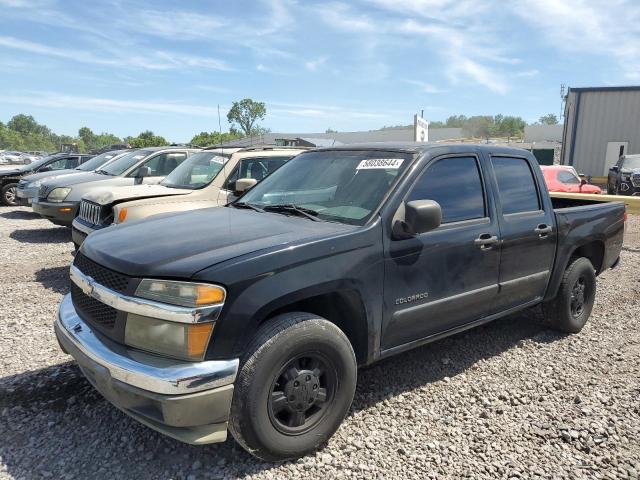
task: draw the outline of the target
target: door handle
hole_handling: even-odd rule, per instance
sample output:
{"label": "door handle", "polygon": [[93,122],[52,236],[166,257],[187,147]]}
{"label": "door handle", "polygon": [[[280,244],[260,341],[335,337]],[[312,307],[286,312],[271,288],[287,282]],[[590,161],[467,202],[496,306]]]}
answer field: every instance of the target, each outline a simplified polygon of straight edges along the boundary
{"label": "door handle", "polygon": [[499,241],[497,236],[488,233],[484,233],[474,240],[474,244],[482,250],[488,250],[492,248]]}
{"label": "door handle", "polygon": [[552,227],[545,224],[539,224],[534,230],[534,232],[538,233],[540,238],[545,238],[549,235],[548,234],[552,232]]}

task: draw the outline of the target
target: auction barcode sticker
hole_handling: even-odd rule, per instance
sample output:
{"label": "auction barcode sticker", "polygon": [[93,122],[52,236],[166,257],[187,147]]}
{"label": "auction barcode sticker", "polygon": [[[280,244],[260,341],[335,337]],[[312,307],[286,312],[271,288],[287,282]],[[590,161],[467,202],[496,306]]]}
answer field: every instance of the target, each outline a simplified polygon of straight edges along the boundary
{"label": "auction barcode sticker", "polygon": [[356,168],[356,170],[373,169],[398,169],[402,164],[404,160],[399,158],[380,158],[376,159],[366,159],[361,161]]}

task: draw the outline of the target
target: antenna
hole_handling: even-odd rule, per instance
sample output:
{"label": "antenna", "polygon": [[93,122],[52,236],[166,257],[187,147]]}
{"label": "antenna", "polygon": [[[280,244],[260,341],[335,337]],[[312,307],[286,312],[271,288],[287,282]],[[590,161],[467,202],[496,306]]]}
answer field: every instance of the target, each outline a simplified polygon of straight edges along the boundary
{"label": "antenna", "polygon": [[[219,138],[220,152],[224,162],[222,167],[223,173],[225,180],[227,177],[226,170],[227,164],[229,159],[225,159],[222,133],[221,123],[220,108],[219,103],[217,106],[217,111],[219,128],[218,133],[219,131]],[[224,186],[224,184],[219,188],[218,195],[218,203],[220,199],[219,197]],[[227,196],[225,200],[229,197]]]}

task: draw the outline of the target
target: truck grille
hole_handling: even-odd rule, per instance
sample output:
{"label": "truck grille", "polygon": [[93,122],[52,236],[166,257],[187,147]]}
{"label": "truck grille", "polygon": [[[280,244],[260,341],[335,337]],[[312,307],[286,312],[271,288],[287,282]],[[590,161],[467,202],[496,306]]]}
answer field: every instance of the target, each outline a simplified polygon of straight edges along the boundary
{"label": "truck grille", "polygon": [[95,225],[99,225],[101,222],[101,214],[102,208],[100,205],[84,200],[82,200],[80,204],[79,213],[79,217],[84,221],[91,224]]}
{"label": "truck grille", "polygon": [[634,187],[640,187],[640,173],[633,173],[631,177],[631,181]]}
{"label": "truck grille", "polygon": [[118,273],[101,266],[84,256],[82,253],[78,252],[73,262],[74,266],[86,275],[91,277],[99,284],[118,292],[122,293],[126,291],[129,283],[129,277],[125,275]]}
{"label": "truck grille", "polygon": [[75,310],[83,320],[102,329],[111,330],[115,327],[118,311],[115,309],[87,295],[76,285],[72,283],[71,288],[71,296]]}
{"label": "truck grille", "polygon": [[38,197],[45,200],[50,192],[49,187],[46,185],[41,185],[39,189]]}

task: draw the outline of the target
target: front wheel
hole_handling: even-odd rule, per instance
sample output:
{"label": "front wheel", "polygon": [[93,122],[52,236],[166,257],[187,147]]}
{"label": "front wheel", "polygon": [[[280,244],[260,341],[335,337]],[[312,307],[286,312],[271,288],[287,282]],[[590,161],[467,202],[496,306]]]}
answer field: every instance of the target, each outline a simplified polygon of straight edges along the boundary
{"label": "front wheel", "polygon": [[2,188],[0,201],[1,200],[3,205],[8,206],[18,206],[17,195],[16,197],[17,191],[17,183],[12,183],[6,185]]}
{"label": "front wheel", "polygon": [[569,333],[577,333],[584,327],[590,315],[595,300],[596,288],[596,279],[594,267],[587,258],[581,257],[572,261],[565,271],[556,298],[544,306],[545,320],[555,329]]}
{"label": "front wheel", "polygon": [[275,317],[258,330],[248,349],[241,365],[235,388],[230,416],[229,429],[238,443],[253,455],[264,460],[275,461],[299,457],[316,449],[332,436],[343,420],[353,400],[357,376],[356,358],[349,340],[339,328],[327,320],[314,315],[303,313],[287,313]]}

